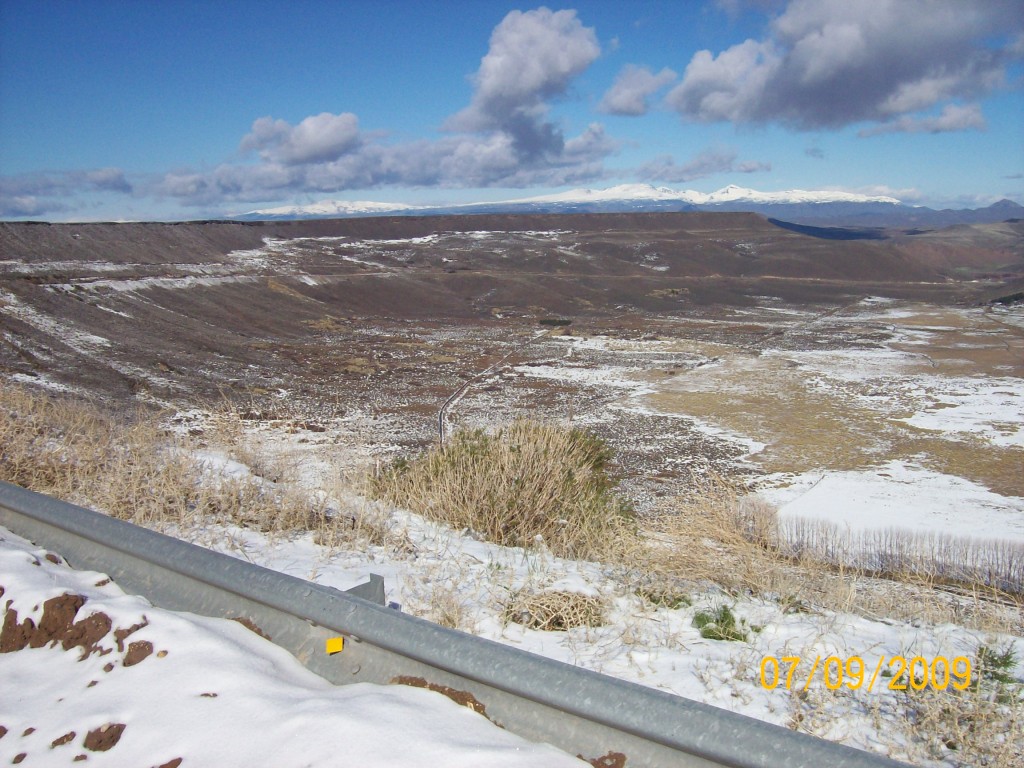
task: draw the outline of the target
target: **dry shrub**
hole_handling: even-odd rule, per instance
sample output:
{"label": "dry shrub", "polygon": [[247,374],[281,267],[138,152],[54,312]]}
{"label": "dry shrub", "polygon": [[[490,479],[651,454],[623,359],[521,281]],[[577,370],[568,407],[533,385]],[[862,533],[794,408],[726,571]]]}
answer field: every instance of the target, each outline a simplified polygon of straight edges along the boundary
{"label": "dry shrub", "polygon": [[430,593],[429,603],[423,617],[445,627],[466,631],[471,631],[470,607],[454,585],[447,586],[435,586]]}
{"label": "dry shrub", "polygon": [[1019,685],[1007,686],[974,686],[963,692],[950,689],[939,691],[930,686],[921,691],[908,691],[900,697],[904,716],[901,721],[910,752],[907,757],[914,760],[942,760],[947,764],[960,767],[987,766],[991,768],[1017,768],[1024,753],[1024,708]]}
{"label": "dry shrub", "polygon": [[405,528],[398,526],[389,512],[380,505],[370,502],[349,505],[344,511],[332,508],[327,510],[319,525],[313,530],[313,540],[315,544],[334,550],[351,547],[357,541],[362,547],[371,546],[381,547],[391,557],[403,558],[414,555],[417,551]]}
{"label": "dry shrub", "polygon": [[443,446],[436,447],[410,461],[399,461],[375,475],[371,483],[372,495],[458,529],[470,529],[490,541],[509,546],[530,546],[542,542],[556,555],[581,559],[602,558],[632,541],[631,514],[628,504],[615,492],[616,481],[610,473],[611,451],[602,440],[581,430],[523,420],[489,434],[481,430],[456,432]]}
{"label": "dry shrub", "polygon": [[118,417],[89,402],[62,396],[51,396],[20,387],[6,385],[0,388],[0,479],[46,494],[78,503],[95,505],[126,519],[161,517],[169,507],[182,509],[195,475],[195,468],[171,446],[149,415],[140,410]]}
{"label": "dry shrub", "polygon": [[529,628],[545,631],[564,631],[577,627],[597,627],[604,623],[605,606],[599,598],[572,591],[546,591],[535,593],[523,590],[514,593],[504,609],[503,616],[505,621],[517,623]]}

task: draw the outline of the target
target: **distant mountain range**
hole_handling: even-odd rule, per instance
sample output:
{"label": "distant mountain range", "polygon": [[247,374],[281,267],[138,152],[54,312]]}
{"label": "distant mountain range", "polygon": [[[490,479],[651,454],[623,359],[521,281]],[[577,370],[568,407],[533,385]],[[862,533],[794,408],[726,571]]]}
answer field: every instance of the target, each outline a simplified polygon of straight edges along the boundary
{"label": "distant mountain range", "polygon": [[905,204],[893,197],[861,195],[847,192],[795,190],[764,192],[731,185],[710,194],[641,184],[626,184],[603,189],[576,189],[550,195],[504,201],[443,206],[418,206],[395,203],[327,200],[303,206],[289,206],[257,210],[230,217],[235,220],[255,221],[416,215],[533,214],[700,211],[754,212],[792,223],[834,227],[909,229],[930,229],[962,224],[984,224],[1024,217],[1024,206],[1006,199],[980,209],[939,210]]}

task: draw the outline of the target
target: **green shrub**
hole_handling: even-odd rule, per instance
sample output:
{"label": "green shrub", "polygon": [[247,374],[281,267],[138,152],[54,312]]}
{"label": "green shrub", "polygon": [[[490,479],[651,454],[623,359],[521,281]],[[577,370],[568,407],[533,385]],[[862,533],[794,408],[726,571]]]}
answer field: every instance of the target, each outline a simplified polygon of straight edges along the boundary
{"label": "green shrub", "polygon": [[742,619],[738,624],[736,617],[727,605],[721,605],[713,611],[698,611],[694,618],[692,625],[699,629],[701,636],[707,639],[744,642],[749,638]]}

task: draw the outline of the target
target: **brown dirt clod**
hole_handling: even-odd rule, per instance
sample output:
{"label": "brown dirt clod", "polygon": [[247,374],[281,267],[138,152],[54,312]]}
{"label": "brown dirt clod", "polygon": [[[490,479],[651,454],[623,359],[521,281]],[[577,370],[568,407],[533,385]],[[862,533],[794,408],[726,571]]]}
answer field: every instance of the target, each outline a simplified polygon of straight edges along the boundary
{"label": "brown dirt clod", "polygon": [[30,618],[19,624],[17,611],[8,607],[5,613],[3,626],[0,630],[0,653],[6,653],[20,650],[27,647],[35,628],[34,624]]}
{"label": "brown dirt clod", "polygon": [[85,604],[85,598],[79,595],[67,594],[48,599],[43,604],[43,613],[38,625],[38,629],[30,640],[29,645],[34,648],[41,647],[52,641],[60,639],[73,625],[75,616],[80,608]]}
{"label": "brown dirt clod", "polygon": [[76,731],[71,731],[66,734],[55,739],[51,743],[51,749],[68,743],[72,741],[76,736]]}
{"label": "brown dirt clod", "polygon": [[149,625],[148,619],[143,616],[143,621],[135,624],[130,627],[123,629],[118,629],[114,631],[114,637],[117,644],[117,648],[120,653],[125,651],[124,640],[133,633]]}
{"label": "brown dirt clod", "polygon": [[85,738],[84,743],[85,748],[93,752],[107,751],[117,744],[126,727],[126,724],[114,723],[110,723],[88,732]]}
{"label": "brown dirt clod", "polygon": [[8,607],[5,614],[3,626],[0,630],[0,653],[18,651],[27,647],[39,648],[51,643],[60,643],[65,651],[77,646],[83,649],[82,658],[97,650],[97,642],[110,631],[111,621],[105,614],[98,613],[74,623],[74,618],[86,601],[84,597],[68,593],[43,602],[43,614],[37,626],[30,617],[19,623],[17,611]]}
{"label": "brown dirt clod", "polygon": [[[623,753],[609,751],[606,755],[594,758],[586,761],[594,768],[626,768],[627,758]],[[580,755],[576,755],[581,759],[585,759]]]}
{"label": "brown dirt clod", "polygon": [[153,646],[151,642],[147,641],[135,641],[129,644],[127,653],[125,655],[123,662],[123,667],[130,667],[139,663],[153,653]]}

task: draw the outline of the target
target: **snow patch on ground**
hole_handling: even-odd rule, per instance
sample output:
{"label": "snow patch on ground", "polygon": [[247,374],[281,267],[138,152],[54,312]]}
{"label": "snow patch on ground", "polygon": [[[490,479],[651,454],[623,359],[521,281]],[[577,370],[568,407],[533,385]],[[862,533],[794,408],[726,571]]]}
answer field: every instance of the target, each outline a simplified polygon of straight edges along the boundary
{"label": "snow patch on ground", "polygon": [[796,516],[826,520],[852,531],[859,531],[895,527],[919,531],[938,531],[968,537],[1002,539],[1024,542],[1024,498],[1001,496],[977,484],[956,476],[935,472],[908,461],[892,460],[869,470],[844,472],[811,472],[786,479],[786,486],[762,489],[759,494],[778,507],[780,516]]}
{"label": "snow patch on ground", "polygon": [[913,416],[901,420],[917,428],[942,432],[951,437],[974,436],[998,446],[1024,448],[1024,380],[1017,378],[969,378],[963,377],[930,382],[924,404]]}

